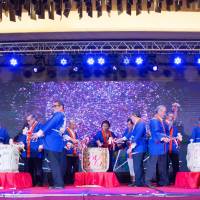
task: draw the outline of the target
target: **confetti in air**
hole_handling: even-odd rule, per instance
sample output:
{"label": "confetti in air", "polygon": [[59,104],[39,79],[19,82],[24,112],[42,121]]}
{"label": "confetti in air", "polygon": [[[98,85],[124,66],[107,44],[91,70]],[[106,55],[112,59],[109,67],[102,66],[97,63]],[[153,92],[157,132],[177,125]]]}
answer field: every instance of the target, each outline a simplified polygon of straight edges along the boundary
{"label": "confetti in air", "polygon": [[[111,122],[111,130],[117,134],[122,134],[126,126],[126,121],[130,113],[135,110],[139,110],[146,121],[148,121],[154,114],[155,107],[160,104],[163,104],[162,99],[168,98],[170,102],[176,100],[172,92],[156,82],[143,81],[117,82],[112,81],[108,82],[104,81],[89,81],[85,82],[46,82],[26,84],[19,88],[18,93],[13,98],[12,106],[15,110],[17,114],[17,119],[21,124],[27,112],[33,112],[37,114],[42,121],[44,121],[50,117],[52,113],[52,102],[55,100],[60,100],[64,102],[67,120],[72,118],[76,120],[78,127],[77,131],[80,136],[87,134],[91,135],[96,133],[100,128],[101,122],[106,119]],[[16,100],[20,98],[25,99],[23,105]]]}

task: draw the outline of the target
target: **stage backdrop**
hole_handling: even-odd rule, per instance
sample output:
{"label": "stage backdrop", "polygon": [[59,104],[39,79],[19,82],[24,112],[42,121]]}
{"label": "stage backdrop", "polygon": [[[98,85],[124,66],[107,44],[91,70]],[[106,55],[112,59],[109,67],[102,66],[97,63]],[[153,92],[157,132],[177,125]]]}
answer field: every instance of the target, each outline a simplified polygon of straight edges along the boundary
{"label": "stage backdrop", "polygon": [[[10,135],[15,136],[23,125],[26,113],[33,113],[37,115],[39,119],[43,122],[51,116],[52,102],[57,99],[58,99],[64,102],[66,115],[68,120],[72,118],[76,120],[78,125],[77,133],[81,136],[85,134],[92,135],[100,129],[101,122],[106,119],[111,122],[111,130],[120,136],[126,127],[126,121],[130,113],[135,110],[141,111],[143,117],[147,122],[152,116],[153,118],[155,107],[161,104],[165,104],[170,112],[171,108],[171,104],[175,101],[181,103],[181,110],[178,119],[184,125],[185,135],[188,136],[191,134],[191,130],[196,118],[200,116],[200,83],[178,82],[169,83],[163,82],[158,82],[136,81],[124,82],[88,81],[86,82],[55,82],[25,83],[15,82],[5,83],[0,85],[0,92],[1,96],[0,101],[0,123],[9,130]],[[185,141],[188,139],[186,136]]]}

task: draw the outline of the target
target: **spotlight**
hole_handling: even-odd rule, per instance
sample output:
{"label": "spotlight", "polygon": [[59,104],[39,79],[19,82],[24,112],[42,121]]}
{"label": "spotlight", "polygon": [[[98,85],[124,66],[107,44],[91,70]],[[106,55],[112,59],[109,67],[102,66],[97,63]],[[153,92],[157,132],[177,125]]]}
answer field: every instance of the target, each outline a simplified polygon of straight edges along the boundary
{"label": "spotlight", "polygon": [[44,70],[45,72],[45,67],[43,66],[41,66],[37,65],[39,66],[34,66],[33,71],[34,73],[38,73],[38,74],[43,72]]}
{"label": "spotlight", "polygon": [[16,58],[11,58],[9,62],[11,66],[15,67],[16,66],[18,65],[18,62]]}
{"label": "spotlight", "polygon": [[94,65],[95,61],[93,57],[89,57],[87,60],[87,64],[90,65]]}
{"label": "spotlight", "polygon": [[68,63],[67,59],[63,58],[60,60],[60,64],[63,66],[66,66]]}
{"label": "spotlight", "polygon": [[98,60],[98,64],[100,65],[104,65],[105,63],[105,58],[101,57],[99,57]]}
{"label": "spotlight", "polygon": [[74,72],[78,72],[79,68],[78,70],[78,67],[74,67],[73,70]]}
{"label": "spotlight", "polygon": [[38,72],[38,68],[36,67],[34,67],[33,70],[36,74]]}
{"label": "spotlight", "polygon": [[174,63],[175,65],[179,65],[182,64],[182,58],[178,56],[174,58]]}
{"label": "spotlight", "polygon": [[153,71],[157,71],[158,70],[158,66],[156,65],[155,64],[152,68]]}
{"label": "spotlight", "polygon": [[144,61],[142,57],[136,57],[135,62],[137,65],[142,65]]}
{"label": "spotlight", "polygon": [[126,56],[123,60],[123,64],[125,65],[129,65],[130,63],[130,59],[127,57]]}
{"label": "spotlight", "polygon": [[113,71],[117,71],[118,68],[115,66],[112,67]]}
{"label": "spotlight", "polygon": [[200,58],[197,58],[197,64],[200,65]]}

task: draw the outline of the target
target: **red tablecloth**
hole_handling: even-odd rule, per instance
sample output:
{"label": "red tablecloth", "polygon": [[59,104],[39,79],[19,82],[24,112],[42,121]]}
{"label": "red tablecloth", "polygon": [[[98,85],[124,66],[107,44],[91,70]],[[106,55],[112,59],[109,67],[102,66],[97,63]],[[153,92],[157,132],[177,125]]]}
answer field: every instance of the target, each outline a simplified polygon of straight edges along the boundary
{"label": "red tablecloth", "polygon": [[0,187],[3,187],[4,189],[13,188],[25,188],[32,187],[32,179],[30,174],[29,173],[25,173],[17,172],[16,173],[12,172],[7,172],[9,173],[0,173]]}
{"label": "red tablecloth", "polygon": [[78,172],[76,173],[75,174],[75,181],[74,185],[76,186],[93,185],[97,185],[105,187],[118,187],[120,185],[115,174],[116,173],[110,172]]}
{"label": "red tablecloth", "polygon": [[200,188],[200,172],[178,172],[176,176],[176,180],[175,185],[176,187],[189,188]]}

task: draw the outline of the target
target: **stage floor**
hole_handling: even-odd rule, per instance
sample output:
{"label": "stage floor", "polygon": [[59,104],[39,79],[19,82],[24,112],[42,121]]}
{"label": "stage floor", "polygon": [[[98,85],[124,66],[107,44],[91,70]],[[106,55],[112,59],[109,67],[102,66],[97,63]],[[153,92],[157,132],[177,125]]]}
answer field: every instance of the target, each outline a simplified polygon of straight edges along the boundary
{"label": "stage floor", "polygon": [[150,200],[156,199],[181,200],[200,200],[200,189],[186,189],[176,188],[172,186],[168,187],[158,187],[154,189],[150,188],[142,187],[132,187],[122,186],[113,188],[95,187],[81,187],[67,186],[63,189],[49,189],[46,187],[35,187],[24,189],[7,189],[9,190],[0,189],[0,199],[33,199],[37,200],[41,199],[45,200],[50,199],[60,199],[65,200],[63,199],[72,200],[103,200],[107,199],[118,200],[122,200],[137,199],[141,200],[144,198]]}

